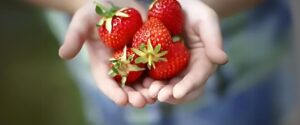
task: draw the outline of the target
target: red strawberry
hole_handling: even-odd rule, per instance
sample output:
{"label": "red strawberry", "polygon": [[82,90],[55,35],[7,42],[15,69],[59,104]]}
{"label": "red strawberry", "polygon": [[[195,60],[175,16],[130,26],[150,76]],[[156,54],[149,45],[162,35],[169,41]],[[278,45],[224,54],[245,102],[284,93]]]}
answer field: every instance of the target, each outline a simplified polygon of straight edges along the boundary
{"label": "red strawberry", "polygon": [[138,65],[134,64],[135,54],[129,49],[125,46],[123,50],[119,50],[114,52],[113,58],[110,60],[112,65],[111,64],[111,69],[109,73],[111,77],[112,77],[118,82],[122,84],[122,87],[126,86],[125,85],[125,84],[130,85],[132,85],[135,81],[139,79],[143,73],[144,68],[140,68],[144,66],[143,64]]}
{"label": "red strawberry", "polygon": [[98,33],[100,37],[100,38],[107,46],[112,48],[115,49],[120,49],[127,45],[131,44],[132,40],[133,37],[135,33],[142,25],[143,24],[142,19],[140,13],[136,10],[132,8],[127,8],[119,9],[119,10],[115,7],[114,6],[109,10],[106,9],[100,5],[101,4],[96,3],[96,12],[102,17],[97,25],[99,27],[98,29]]}
{"label": "red strawberry", "polygon": [[132,43],[133,51],[141,57],[137,58],[136,63],[148,63],[148,67],[154,66],[154,63],[165,59],[161,58],[166,54],[166,51],[172,43],[172,39],[170,34],[166,27],[156,18],[151,18],[138,30],[133,39],[133,45]]}
{"label": "red strawberry", "polygon": [[167,49],[172,42],[172,39],[170,34],[168,30],[163,24],[161,21],[156,18],[150,18],[149,20],[145,22],[145,23],[136,33],[133,38],[133,40],[132,47],[137,48],[139,48],[142,43],[146,44],[148,41],[150,39],[153,46],[158,46],[156,45],[160,44],[162,49],[165,50]]}
{"label": "red strawberry", "polygon": [[149,71],[149,75],[154,79],[161,80],[166,80],[174,77],[183,71],[187,66],[189,62],[190,56],[188,49],[184,46],[183,42],[176,42],[172,44],[168,50],[168,54],[166,56],[167,61],[165,63],[164,61],[158,62],[154,65],[156,65],[156,68],[154,68]]}
{"label": "red strawberry", "polygon": [[182,33],[184,25],[184,16],[180,3],[176,0],[155,0],[151,5],[148,12],[148,18],[155,17],[162,21],[165,26],[169,29],[172,35],[178,35]]}

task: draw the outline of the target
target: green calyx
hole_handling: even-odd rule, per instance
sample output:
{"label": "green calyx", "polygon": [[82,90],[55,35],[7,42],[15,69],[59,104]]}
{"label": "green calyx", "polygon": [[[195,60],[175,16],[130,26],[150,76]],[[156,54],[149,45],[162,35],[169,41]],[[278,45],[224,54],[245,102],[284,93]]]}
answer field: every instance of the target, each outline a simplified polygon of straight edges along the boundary
{"label": "green calyx", "polygon": [[150,38],[147,43],[147,45],[143,44],[141,45],[139,49],[133,48],[132,49],[133,52],[139,56],[135,61],[135,63],[139,64],[141,63],[145,64],[147,63],[148,68],[151,69],[153,67],[155,70],[155,63],[161,61],[167,61],[167,59],[163,57],[169,52],[165,51],[161,51],[161,45],[159,44],[154,48],[152,44],[151,43]]}
{"label": "green calyx", "polygon": [[172,40],[174,43],[179,42],[183,41],[182,40],[182,37],[180,36],[174,36],[173,35]]}
{"label": "green calyx", "polygon": [[98,23],[97,22],[97,27],[99,27],[103,25],[105,22],[105,27],[108,32],[111,33],[112,31],[112,20],[114,16],[123,17],[128,18],[129,16],[129,15],[123,12],[123,11],[127,9],[127,8],[120,9],[120,8],[115,6],[112,4],[111,3],[111,8],[109,9],[105,8],[105,7],[95,0],[94,1],[95,6],[96,4],[96,8],[95,10],[98,15],[102,16],[102,17]]}
{"label": "green calyx", "polygon": [[111,62],[113,66],[112,65],[110,72],[109,70],[109,75],[112,77],[114,77],[118,75],[120,75],[122,79],[121,82],[121,86],[124,87],[127,80],[127,78],[130,72],[138,71],[142,71],[146,69],[142,68],[141,68],[138,66],[130,63],[134,60],[134,55],[127,55],[127,47],[124,47],[123,51],[122,56],[116,59],[117,58],[114,58],[110,59]]}
{"label": "green calyx", "polygon": [[154,5],[157,1],[158,0],[153,0],[153,1],[150,5],[148,9],[148,10],[152,9]]}

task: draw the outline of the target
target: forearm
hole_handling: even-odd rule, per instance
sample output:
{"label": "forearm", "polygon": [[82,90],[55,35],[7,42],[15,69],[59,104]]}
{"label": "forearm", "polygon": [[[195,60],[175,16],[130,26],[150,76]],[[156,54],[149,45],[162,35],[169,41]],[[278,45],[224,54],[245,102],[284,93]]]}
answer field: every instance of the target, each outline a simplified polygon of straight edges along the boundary
{"label": "forearm", "polygon": [[218,15],[222,18],[222,17],[226,17],[242,11],[245,10],[252,8],[263,2],[263,0],[201,0],[217,12]]}
{"label": "forearm", "polygon": [[233,15],[234,14],[251,8],[254,7],[263,2],[263,0],[178,0],[183,6],[184,7],[197,6],[199,2],[200,1],[201,1],[207,5],[216,12],[217,15],[221,18],[222,18]]}
{"label": "forearm", "polygon": [[52,8],[56,9],[72,14],[82,5],[83,5],[83,3],[87,0],[26,0],[29,2],[36,5],[48,8]]}

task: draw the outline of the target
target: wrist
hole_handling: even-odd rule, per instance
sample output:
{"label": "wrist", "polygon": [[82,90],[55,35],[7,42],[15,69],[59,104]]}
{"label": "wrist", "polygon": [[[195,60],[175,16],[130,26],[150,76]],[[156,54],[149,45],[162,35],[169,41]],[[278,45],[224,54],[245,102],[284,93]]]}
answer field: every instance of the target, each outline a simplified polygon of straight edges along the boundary
{"label": "wrist", "polygon": [[[207,13],[207,15],[209,15],[217,17],[218,18],[223,16],[221,14],[217,12],[217,10],[205,2],[206,1],[210,1],[208,0],[178,0],[178,1],[181,5],[183,10],[185,11],[187,10],[191,10],[191,8],[203,8],[201,9],[204,14],[205,13]],[[204,9],[206,11],[204,12],[203,11]],[[211,1],[213,0],[209,0]]]}
{"label": "wrist", "polygon": [[86,0],[73,0],[73,1],[69,3],[71,4],[65,4],[64,7],[68,13],[73,14],[82,6],[84,5],[85,2],[86,4]]}

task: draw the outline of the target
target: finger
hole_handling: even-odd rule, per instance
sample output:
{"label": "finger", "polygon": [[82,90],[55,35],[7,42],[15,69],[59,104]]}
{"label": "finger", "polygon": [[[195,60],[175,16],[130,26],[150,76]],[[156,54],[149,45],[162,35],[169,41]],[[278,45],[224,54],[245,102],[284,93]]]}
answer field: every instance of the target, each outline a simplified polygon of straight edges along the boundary
{"label": "finger", "polygon": [[99,43],[93,42],[88,42],[87,46],[88,48],[89,57],[91,66],[91,70],[94,78],[96,82],[98,87],[103,93],[105,95],[110,99],[116,103],[117,105],[124,106],[128,104],[128,97],[125,91],[120,87],[118,83],[117,83],[109,77],[107,73],[109,70],[108,64],[107,60],[110,54],[109,53],[107,49],[105,49],[105,46]]}
{"label": "finger", "polygon": [[128,97],[124,90],[113,80],[105,73],[102,70],[108,71],[104,69],[106,67],[99,65],[99,68],[95,68],[92,71],[94,75],[94,77],[96,81],[97,85],[99,88],[103,93],[105,95],[117,104],[117,105],[124,106],[128,104]]}
{"label": "finger", "polygon": [[172,97],[173,99],[173,90],[174,84],[170,84],[169,82],[169,84],[164,86],[159,92],[157,96],[157,99],[161,102],[166,102],[166,101],[171,99]]}
{"label": "finger", "polygon": [[110,99],[116,103],[117,105],[122,106],[126,106],[128,103],[128,96],[125,91],[121,88],[119,86],[116,82],[112,80],[107,78],[106,79],[104,78],[99,79],[101,80],[97,80],[97,84],[99,88],[103,93],[105,95]]}
{"label": "finger", "polygon": [[79,9],[74,16],[71,22],[65,38],[64,42],[59,51],[59,56],[64,59],[70,59],[77,55],[81,48],[82,48],[84,41],[88,39],[88,37],[92,36],[92,34],[95,38],[95,25],[98,19],[93,9],[91,9],[95,7],[91,6],[93,5],[87,4],[86,5]]}
{"label": "finger", "polygon": [[[205,63],[205,61],[198,59],[192,66],[188,68],[189,72],[185,75],[183,79],[176,84],[173,89],[173,94],[174,98],[179,99],[183,98],[186,95],[195,88],[199,88],[199,86],[203,86],[204,84],[207,80],[212,72],[215,68],[215,67],[208,62]],[[202,70],[199,70],[200,69]]]}
{"label": "finger", "polygon": [[144,97],[146,100],[148,104],[152,104],[155,103],[156,100],[150,97],[148,91],[149,90],[145,88],[140,84],[136,84],[134,87],[134,89],[141,93]]}
{"label": "finger", "polygon": [[145,106],[146,102],[146,101],[142,94],[136,91],[132,88],[127,86],[125,86],[124,89],[128,95],[129,103],[134,107],[139,108],[143,108]]}
{"label": "finger", "polygon": [[[116,103],[117,105],[124,106],[128,104],[128,97],[125,91],[121,88],[120,87],[117,83],[108,76],[106,72],[108,71],[107,66],[100,63],[99,64],[99,65],[92,66],[92,70],[94,78],[96,81],[97,85],[99,88],[103,93],[105,95],[110,99]],[[97,67],[95,68],[94,66],[95,66]]]}
{"label": "finger", "polygon": [[144,79],[143,83],[143,87],[148,88],[149,88],[151,84],[151,83],[155,80],[149,77],[148,77]]}
{"label": "finger", "polygon": [[190,92],[184,97],[180,99],[176,99],[173,97],[172,97],[165,101],[165,103],[172,104],[182,104],[187,102],[191,102],[194,101],[202,95],[203,95],[203,89],[201,86],[200,88],[196,88]]}
{"label": "finger", "polygon": [[176,78],[171,79],[168,85],[165,85],[159,92],[157,97],[160,102],[167,102],[168,100],[172,100],[173,98],[173,88],[176,83],[182,79],[180,77],[176,77]]}
{"label": "finger", "polygon": [[179,104],[180,101],[174,98],[175,97],[171,97],[169,98],[163,102],[165,103],[172,104],[172,105]]}
{"label": "finger", "polygon": [[198,28],[197,29],[196,31],[201,38],[201,39],[204,43],[206,53],[209,59],[214,63],[219,64],[223,64],[227,63],[228,59],[227,55],[226,54],[223,49],[223,43],[220,29],[219,22],[217,15],[212,12],[211,12],[210,16],[207,17],[209,18],[204,18],[202,22],[199,22],[196,24]]}
{"label": "finger", "polygon": [[162,81],[155,81],[152,83],[151,84],[149,88],[149,96],[153,98],[156,98],[160,90],[164,87],[165,83]]}
{"label": "finger", "polygon": [[195,100],[200,97],[200,96],[204,94],[204,93],[203,89],[204,91],[203,86],[199,88],[196,88],[186,95],[180,103],[189,102]]}

